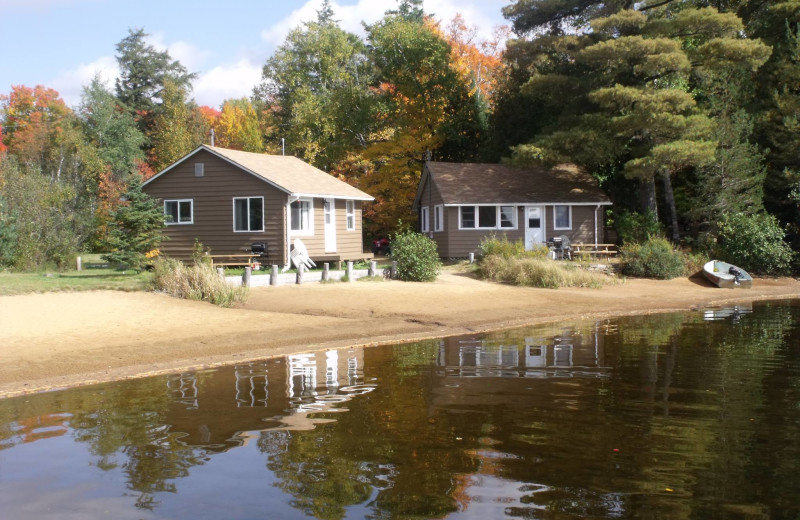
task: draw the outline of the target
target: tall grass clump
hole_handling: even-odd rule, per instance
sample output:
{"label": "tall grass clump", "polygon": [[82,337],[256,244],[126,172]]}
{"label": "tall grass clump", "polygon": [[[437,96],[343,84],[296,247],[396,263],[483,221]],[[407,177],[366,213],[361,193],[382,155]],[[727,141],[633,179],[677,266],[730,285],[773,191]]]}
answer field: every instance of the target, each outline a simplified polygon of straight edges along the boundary
{"label": "tall grass clump", "polygon": [[490,256],[499,256],[506,259],[515,258],[542,258],[548,255],[549,248],[542,244],[529,251],[525,251],[525,246],[523,241],[519,240],[512,242],[504,235],[499,239],[495,234],[482,239],[478,248],[477,255],[479,261]]}
{"label": "tall grass clump", "polygon": [[247,288],[228,285],[224,280],[209,263],[203,262],[187,267],[183,262],[169,258],[160,257],[154,263],[154,275],[153,284],[156,289],[175,297],[192,300],[205,301],[223,307],[230,307],[238,303],[242,303],[246,300],[248,293]]}
{"label": "tall grass clump", "polygon": [[628,276],[662,279],[671,279],[686,274],[687,265],[686,259],[681,251],[674,248],[668,240],[663,238],[651,238],[641,243],[634,243],[623,246],[620,251],[622,272]]}
{"label": "tall grass clump", "polygon": [[540,257],[506,258],[500,255],[490,255],[481,259],[478,265],[478,273],[482,278],[517,285],[543,288],[582,287],[598,288],[613,280],[605,275],[591,272],[581,269],[577,266]]}

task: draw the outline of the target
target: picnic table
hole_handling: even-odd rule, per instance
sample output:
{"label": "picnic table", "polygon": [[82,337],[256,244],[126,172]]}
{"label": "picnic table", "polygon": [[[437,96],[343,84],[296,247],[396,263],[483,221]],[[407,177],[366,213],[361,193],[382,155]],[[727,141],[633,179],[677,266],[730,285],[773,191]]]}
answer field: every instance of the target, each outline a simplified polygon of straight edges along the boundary
{"label": "picnic table", "polygon": [[593,244],[573,243],[571,246],[573,255],[587,254],[600,257],[609,257],[618,254],[618,250],[616,244]]}

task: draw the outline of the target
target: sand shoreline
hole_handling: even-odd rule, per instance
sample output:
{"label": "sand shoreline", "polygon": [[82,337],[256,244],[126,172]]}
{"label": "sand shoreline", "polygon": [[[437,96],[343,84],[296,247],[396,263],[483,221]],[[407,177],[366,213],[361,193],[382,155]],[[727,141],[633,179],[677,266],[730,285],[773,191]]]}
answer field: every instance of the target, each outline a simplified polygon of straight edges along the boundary
{"label": "sand shoreline", "polygon": [[0,398],[81,385],[216,366],[324,349],[398,343],[550,322],[688,310],[750,301],[800,298],[800,281],[789,278],[757,279],[751,290],[717,289],[698,277],[661,281],[635,279],[597,289],[533,289],[480,281],[463,272],[447,271],[434,283],[425,284],[390,281],[254,288],[246,305],[235,309],[221,309],[208,304],[174,299],[163,294],[107,291],[35,294],[0,297]]}

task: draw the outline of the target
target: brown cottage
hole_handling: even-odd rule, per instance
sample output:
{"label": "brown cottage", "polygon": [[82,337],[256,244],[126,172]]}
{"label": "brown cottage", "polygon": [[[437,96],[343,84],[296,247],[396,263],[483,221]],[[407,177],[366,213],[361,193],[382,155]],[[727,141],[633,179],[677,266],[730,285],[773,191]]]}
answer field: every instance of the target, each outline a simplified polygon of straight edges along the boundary
{"label": "brown cottage", "polygon": [[522,169],[496,164],[426,162],[412,209],[419,215],[420,231],[429,235],[436,241],[440,256],[446,258],[466,257],[477,250],[482,238],[490,235],[505,236],[511,241],[524,240],[526,249],[565,234],[572,242],[595,244],[603,242],[603,206],[611,205],[611,201],[592,177],[574,165],[560,165],[551,169],[539,168]]}
{"label": "brown cottage", "polygon": [[143,188],[147,194],[162,201],[167,222],[166,233],[168,240],[163,241],[161,249],[166,255],[189,261],[196,240],[216,255],[248,253],[253,243],[266,243],[269,264],[288,265],[290,246],[296,238],[303,241],[312,259],[324,261],[354,260],[372,257],[363,252],[362,225],[362,204],[373,197],[294,157],[252,153],[202,145],[144,183]]}

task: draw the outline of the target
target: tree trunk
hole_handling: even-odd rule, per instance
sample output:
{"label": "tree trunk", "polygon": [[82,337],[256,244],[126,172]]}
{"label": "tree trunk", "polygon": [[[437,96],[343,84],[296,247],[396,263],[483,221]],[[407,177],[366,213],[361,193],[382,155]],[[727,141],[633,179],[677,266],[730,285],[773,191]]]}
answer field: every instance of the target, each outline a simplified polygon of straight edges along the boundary
{"label": "tree trunk", "polygon": [[654,179],[640,179],[639,182],[640,206],[640,210],[643,215],[649,212],[657,213],[657,205],[655,191],[655,183]]}
{"label": "tree trunk", "polygon": [[669,173],[664,173],[662,176],[664,187],[664,191],[665,201],[668,207],[671,224],[671,239],[676,245],[680,240],[680,234],[678,225],[678,221],[673,190]]}

